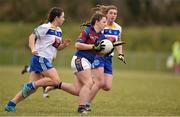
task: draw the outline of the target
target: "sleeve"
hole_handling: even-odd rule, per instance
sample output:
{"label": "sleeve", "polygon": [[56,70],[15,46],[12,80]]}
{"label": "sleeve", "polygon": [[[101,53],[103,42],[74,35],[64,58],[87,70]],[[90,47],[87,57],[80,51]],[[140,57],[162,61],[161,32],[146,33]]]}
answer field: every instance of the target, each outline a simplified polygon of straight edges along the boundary
{"label": "sleeve", "polygon": [[36,28],[35,28],[33,32],[36,36],[37,39],[43,39],[41,37],[46,35],[46,34],[48,30],[48,28],[46,27],[40,26]]}
{"label": "sleeve", "polygon": [[82,31],[76,41],[76,42],[85,43],[87,39],[87,33],[84,29],[84,31]]}

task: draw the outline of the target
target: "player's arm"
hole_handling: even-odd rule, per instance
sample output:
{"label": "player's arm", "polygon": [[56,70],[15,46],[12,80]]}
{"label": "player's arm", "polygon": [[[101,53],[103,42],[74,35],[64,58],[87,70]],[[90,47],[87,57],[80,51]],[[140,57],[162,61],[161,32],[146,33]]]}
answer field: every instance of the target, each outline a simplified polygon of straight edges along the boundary
{"label": "player's arm", "polygon": [[79,42],[76,42],[75,44],[75,48],[79,50],[88,50],[93,49],[93,45],[91,44],[87,44]]}
{"label": "player's arm", "polygon": [[35,47],[35,42],[36,36],[33,32],[29,37],[29,46],[31,50],[32,55],[33,54],[37,54],[37,51]]}
{"label": "player's arm", "polygon": [[65,39],[62,44],[59,45],[57,49],[60,51],[61,50],[62,50],[71,44],[71,40],[69,39]]}
{"label": "player's arm", "polygon": [[[113,47],[117,48],[116,49],[118,54],[123,54],[123,46],[122,45],[118,45]],[[117,40],[117,42],[118,42],[118,41]]]}
{"label": "player's arm", "polygon": [[88,33],[86,31],[82,31],[79,36],[77,40],[76,39],[75,47],[76,49],[81,50],[91,50],[92,49],[96,51],[100,51],[101,47],[101,45],[99,44],[88,44],[84,43],[86,42],[88,38],[86,37],[88,37]]}
{"label": "player's arm", "polygon": [[[122,62],[126,64],[126,61],[124,57],[123,50],[123,46],[122,45],[118,45],[114,47],[116,48],[118,55],[118,59],[122,61]],[[120,43],[121,39],[121,36],[119,36],[117,43],[119,41]]]}
{"label": "player's arm", "polygon": [[78,42],[75,43],[75,48],[79,50],[91,50],[91,49],[96,51],[97,52],[102,51],[100,50],[104,49],[104,45],[100,44],[102,43],[88,44]]}
{"label": "player's arm", "polygon": [[87,41],[88,34],[85,30],[81,32],[77,39],[75,44],[75,48],[78,50],[89,50],[93,48],[93,45],[92,44],[88,44],[84,43]]}

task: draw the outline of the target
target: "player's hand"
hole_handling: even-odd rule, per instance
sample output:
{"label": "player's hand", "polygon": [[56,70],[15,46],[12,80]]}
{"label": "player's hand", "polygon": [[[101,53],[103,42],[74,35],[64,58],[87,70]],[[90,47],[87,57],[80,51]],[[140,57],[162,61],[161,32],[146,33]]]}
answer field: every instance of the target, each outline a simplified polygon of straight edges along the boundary
{"label": "player's hand", "polygon": [[31,48],[31,53],[34,55],[38,54],[37,50],[34,48],[32,50]]}
{"label": "player's hand", "polygon": [[71,44],[71,40],[69,39],[65,39],[63,43],[65,47],[69,46]]}
{"label": "player's hand", "polygon": [[123,41],[117,41],[113,43],[113,46],[117,46],[122,45],[127,43]]}
{"label": "player's hand", "polygon": [[103,48],[104,50],[105,45],[104,45],[100,43],[97,43],[93,45],[93,50],[98,51],[96,52],[100,52]]}
{"label": "player's hand", "polygon": [[119,54],[118,59],[121,60],[125,65],[126,63],[126,61],[124,57],[124,54]]}

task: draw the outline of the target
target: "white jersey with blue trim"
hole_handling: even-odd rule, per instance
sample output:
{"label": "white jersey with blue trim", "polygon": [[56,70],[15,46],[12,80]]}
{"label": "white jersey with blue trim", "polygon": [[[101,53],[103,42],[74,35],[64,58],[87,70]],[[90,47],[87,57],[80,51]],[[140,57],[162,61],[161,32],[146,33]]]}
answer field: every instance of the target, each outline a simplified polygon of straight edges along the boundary
{"label": "white jersey with blue trim", "polygon": [[[117,41],[121,41],[121,36],[122,30],[121,26],[114,22],[112,22],[114,23],[110,26],[105,27],[103,31],[104,34],[107,39],[113,42]],[[114,52],[112,52],[111,56],[114,56]]]}
{"label": "white jersey with blue trim", "polygon": [[46,23],[41,25],[35,29],[34,28],[34,33],[36,36],[35,48],[36,48],[38,54],[36,55],[43,57],[44,57],[50,61],[48,62],[52,62],[52,60],[56,57],[57,49],[60,44],[62,40],[62,29],[61,31],[60,27],[53,27],[51,23]]}
{"label": "white jersey with blue trim", "polygon": [[112,41],[113,42],[118,41],[119,40],[120,42],[122,29],[121,26],[114,22],[113,25],[105,27],[105,30],[104,28],[103,32],[106,38]]}

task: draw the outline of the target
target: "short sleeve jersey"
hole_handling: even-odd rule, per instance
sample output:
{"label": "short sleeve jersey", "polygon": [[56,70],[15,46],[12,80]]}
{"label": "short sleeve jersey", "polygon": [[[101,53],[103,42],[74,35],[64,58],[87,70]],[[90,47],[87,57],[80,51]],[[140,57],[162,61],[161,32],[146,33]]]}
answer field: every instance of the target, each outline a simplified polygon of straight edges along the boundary
{"label": "short sleeve jersey", "polygon": [[[93,27],[91,26],[89,27],[88,27],[83,31],[81,32],[76,42],[88,44],[93,44],[98,43],[102,40],[106,38],[105,37],[103,33],[101,32],[97,33]],[[93,62],[96,55],[96,52],[94,50],[90,49],[91,50],[77,50],[77,52],[75,54],[76,56],[83,57],[87,59],[92,63]]]}
{"label": "short sleeve jersey", "polygon": [[[112,26],[109,26],[105,27],[105,29],[103,31],[104,34],[107,39],[113,42],[117,41],[121,41],[121,36],[122,30],[121,26],[114,22]],[[114,56],[114,52],[110,54],[112,55],[110,56]]]}
{"label": "short sleeve jersey", "polygon": [[61,31],[60,27],[56,27],[56,28],[51,25],[51,23],[46,23],[48,24],[43,24],[38,27],[35,30],[34,28],[34,33],[36,36],[36,40],[35,47],[38,53],[37,55],[43,57],[47,58],[51,63],[53,59],[53,58],[57,57],[56,56],[58,46],[61,44],[62,40],[62,29]]}
{"label": "short sleeve jersey", "polygon": [[120,42],[122,30],[121,26],[114,22],[112,26],[109,26],[105,27],[104,31],[103,29],[103,32],[106,38],[112,41],[113,42],[118,41],[119,40]]}

